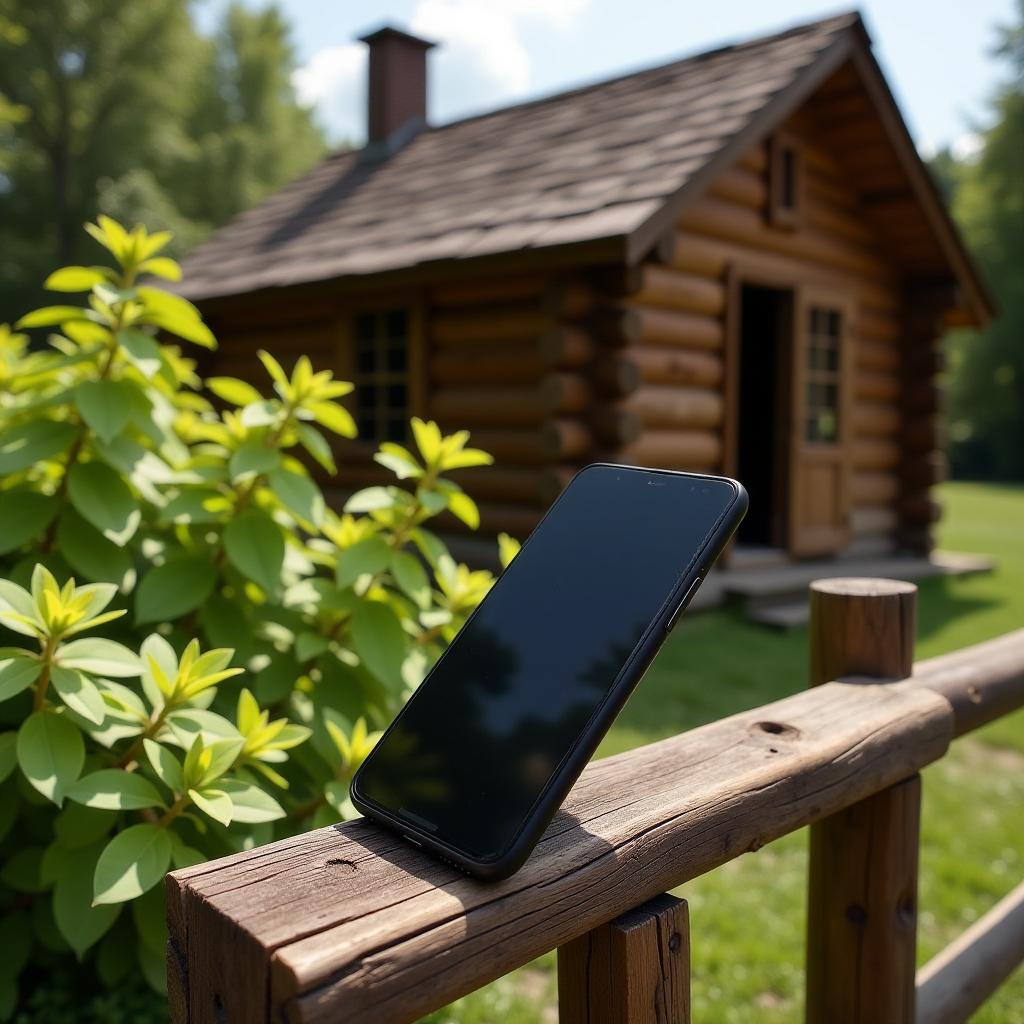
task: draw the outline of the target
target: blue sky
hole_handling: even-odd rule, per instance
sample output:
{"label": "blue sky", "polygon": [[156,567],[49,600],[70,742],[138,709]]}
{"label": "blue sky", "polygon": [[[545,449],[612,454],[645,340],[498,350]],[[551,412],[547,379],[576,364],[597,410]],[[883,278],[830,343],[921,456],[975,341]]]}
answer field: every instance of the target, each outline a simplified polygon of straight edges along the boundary
{"label": "blue sky", "polygon": [[[431,56],[431,120],[437,123],[649,65],[846,9],[809,0],[776,0],[772,5],[746,0],[711,3],[701,0],[421,0],[277,0],[292,21],[300,67],[294,80],[301,96],[316,107],[319,119],[333,139],[360,140],[364,127],[364,48],[353,39],[387,22],[441,43]],[[972,128],[985,120],[985,102],[1003,72],[990,56],[995,24],[1013,21],[1013,0],[874,0],[860,5],[878,56],[919,146],[927,155],[945,143],[968,148]],[[197,13],[203,29],[212,29],[228,0],[202,0]]]}

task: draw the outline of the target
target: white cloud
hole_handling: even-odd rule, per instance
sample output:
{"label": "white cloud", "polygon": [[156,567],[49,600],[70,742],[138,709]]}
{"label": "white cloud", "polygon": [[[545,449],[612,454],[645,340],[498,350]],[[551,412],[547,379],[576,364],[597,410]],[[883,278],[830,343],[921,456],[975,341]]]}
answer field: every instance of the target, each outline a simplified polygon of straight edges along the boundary
{"label": "white cloud", "polygon": [[300,104],[313,107],[333,138],[338,139],[359,139],[365,134],[365,97],[367,52],[364,43],[352,42],[345,44],[327,47],[316,52],[306,64],[296,69],[291,78]]}
{"label": "white cloud", "polygon": [[[418,0],[408,27],[410,31],[442,45],[433,61],[436,89],[442,106],[460,111],[521,96],[530,87],[532,67],[530,56],[522,37],[523,27],[534,26],[566,31],[589,5],[589,0],[453,0]],[[293,74],[292,81],[301,102],[314,107],[333,138],[362,139],[365,132],[365,88],[366,46],[352,42],[321,49]]]}

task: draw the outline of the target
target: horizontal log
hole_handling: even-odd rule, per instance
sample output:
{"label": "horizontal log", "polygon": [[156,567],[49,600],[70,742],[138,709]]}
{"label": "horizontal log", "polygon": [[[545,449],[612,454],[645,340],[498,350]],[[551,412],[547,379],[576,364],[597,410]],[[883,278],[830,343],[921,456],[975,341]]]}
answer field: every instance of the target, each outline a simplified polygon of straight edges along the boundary
{"label": "horizontal log", "polygon": [[760,211],[764,209],[767,203],[768,191],[767,183],[763,174],[741,167],[735,167],[717,175],[710,186],[710,193],[716,196]]}
{"label": "horizontal log", "polygon": [[585,366],[593,359],[597,346],[590,332],[581,327],[573,325],[559,325],[547,329],[539,339],[539,349],[542,359],[548,366],[573,368]]}
{"label": "horizontal log", "polygon": [[585,376],[575,373],[556,372],[547,374],[540,384],[542,400],[549,413],[570,412],[580,412],[589,408],[593,401],[593,394],[591,384]]}
{"label": "horizontal log", "polygon": [[714,390],[673,386],[649,386],[641,387],[630,395],[621,403],[622,407],[636,414],[645,427],[689,428],[719,427],[723,418],[724,402],[721,394]]}
{"label": "horizontal log", "polygon": [[437,285],[430,289],[428,296],[431,303],[437,306],[464,307],[479,304],[507,303],[516,300],[539,300],[547,284],[543,277],[518,275],[500,279],[484,279],[477,281],[469,280]]}
{"label": "horizontal log", "polygon": [[900,368],[901,356],[899,348],[892,344],[872,341],[865,339],[858,338],[855,348],[855,361],[858,368],[862,369],[882,371],[895,371]]}
{"label": "horizontal log", "polygon": [[851,482],[851,497],[854,505],[868,505],[895,502],[901,491],[901,481],[898,475],[890,473],[875,473],[859,472],[852,474]]}
{"label": "horizontal log", "polygon": [[824,235],[830,235],[839,240],[848,240],[859,247],[870,247],[877,242],[877,233],[863,215],[858,216],[859,211],[850,209],[846,206],[823,199],[820,195],[805,191],[802,209],[802,215],[806,222]]}
{"label": "horizontal log", "polygon": [[930,498],[927,492],[908,495],[899,502],[899,518],[902,523],[914,526],[934,524],[941,519],[942,507],[939,502]]}
{"label": "horizontal log", "polygon": [[943,424],[938,416],[917,415],[908,419],[903,426],[901,439],[905,452],[912,457],[921,452],[929,453],[944,447],[942,443],[943,433]]}
{"label": "horizontal log", "polygon": [[472,385],[516,385],[538,381],[548,368],[547,362],[542,357],[538,347],[518,345],[512,347],[438,351],[431,357],[429,367],[431,380],[442,387]]}
{"label": "horizontal log", "polygon": [[592,312],[597,304],[597,296],[591,284],[579,279],[570,279],[552,282],[545,291],[542,307],[553,318],[577,319],[585,316]]}
{"label": "horizontal log", "polygon": [[857,439],[853,445],[853,465],[855,469],[870,470],[878,470],[895,469],[901,462],[901,450],[899,444],[894,441],[875,439]]}
{"label": "horizontal log", "polygon": [[536,428],[516,429],[483,428],[471,430],[471,444],[492,454],[499,465],[505,464],[527,466],[547,463],[552,459],[541,427]]}
{"label": "horizontal log", "polygon": [[644,425],[639,415],[621,404],[603,403],[595,408],[589,417],[595,436],[607,445],[617,447],[635,442],[643,433]]}
{"label": "horizontal log", "polygon": [[343,823],[171,874],[167,884],[172,947],[186,967],[193,1024],[287,1019],[294,1024],[414,1020],[663,892],[796,829],[853,805],[944,755],[953,715],[945,699],[914,685],[831,683],[589,766],[526,865],[507,881],[480,885],[367,820]]}
{"label": "horizontal log", "polygon": [[954,712],[955,736],[961,736],[1024,706],[1024,628],[976,645],[920,662],[915,667],[914,680],[941,695],[950,702]]}
{"label": "horizontal log", "polygon": [[907,454],[904,458],[900,468],[901,477],[907,490],[912,491],[926,490],[932,486],[945,481],[949,473],[948,461],[943,451],[935,451]]}
{"label": "horizontal log", "polygon": [[671,469],[706,470],[715,468],[720,464],[722,452],[720,437],[712,431],[700,430],[644,430],[641,436],[634,442],[621,448],[617,454],[617,460],[626,463]]}
{"label": "horizontal log", "polygon": [[614,397],[626,395],[637,389],[642,381],[642,371],[633,358],[622,352],[608,352],[599,357],[594,365],[592,374],[595,385],[602,394]]}
{"label": "horizontal log", "polygon": [[563,459],[578,459],[587,454],[594,446],[593,434],[588,426],[576,419],[562,418],[547,421],[540,430],[544,450],[551,461]]}
{"label": "horizontal log", "polygon": [[685,231],[703,233],[725,240],[822,263],[885,282],[893,278],[894,270],[881,255],[821,233],[807,225],[797,232],[775,231],[768,227],[757,211],[709,196],[703,198],[685,211],[678,225]]}
{"label": "horizontal log", "polygon": [[550,483],[543,479],[548,470],[544,467],[517,467],[502,465],[495,465],[456,471],[447,474],[465,490],[474,500],[531,505],[546,505],[545,496],[550,490]]}
{"label": "horizontal log", "polygon": [[854,389],[857,398],[873,401],[888,402],[900,398],[901,384],[899,377],[892,373],[861,370],[855,374]]}
{"label": "horizontal log", "polygon": [[855,436],[866,438],[895,438],[899,435],[902,418],[899,406],[892,403],[883,403],[861,400],[854,404],[852,415]]}
{"label": "horizontal log", "polygon": [[761,142],[744,153],[738,160],[736,166],[757,173],[763,173],[766,171],[768,162],[766,146]]}
{"label": "horizontal log", "polygon": [[638,270],[635,290],[627,299],[631,306],[663,308],[697,314],[716,316],[723,312],[726,300],[725,287],[720,281],[654,264],[644,264]]}
{"label": "horizontal log", "polygon": [[1009,977],[1024,960],[1024,881],[974,924],[917,972],[917,1020],[923,1024],[959,1024],[968,1020]]}
{"label": "horizontal log", "polygon": [[[530,507],[525,505],[489,503],[485,502],[478,505],[480,516],[480,530],[489,534],[506,533],[520,540],[525,540],[543,516],[543,507]],[[453,524],[457,529],[459,524]]]}
{"label": "horizontal log", "polygon": [[903,328],[898,316],[884,316],[872,311],[862,309],[856,317],[855,326],[856,333],[859,338],[888,343],[897,347],[903,336]]}
{"label": "horizontal log", "polygon": [[710,316],[645,307],[635,307],[622,310],[610,325],[609,340],[637,346],[645,345],[666,346],[716,351],[722,348],[724,337],[724,328],[721,320]]}
{"label": "horizontal log", "polygon": [[895,508],[887,505],[867,505],[853,508],[850,514],[850,525],[852,532],[856,535],[873,535],[891,533],[897,529],[899,522]]}
{"label": "horizontal log", "polygon": [[942,388],[929,379],[915,379],[904,387],[904,401],[911,415],[921,414],[928,415],[937,413],[942,407],[943,392]]}
{"label": "horizontal log", "polygon": [[496,307],[478,311],[472,310],[435,314],[429,319],[427,333],[433,344],[441,348],[462,348],[487,345],[512,341],[530,341],[538,339],[551,324],[551,318],[544,312],[519,306],[509,307]]}
{"label": "horizontal log", "polygon": [[540,425],[550,410],[538,386],[513,388],[446,388],[435,391],[430,399],[429,415],[444,425],[464,427],[487,426],[523,426]]}
{"label": "horizontal log", "polygon": [[723,362],[720,356],[713,353],[674,348],[662,348],[634,346],[625,351],[623,358],[629,361],[637,370],[640,380],[646,384],[717,387],[723,380]]}

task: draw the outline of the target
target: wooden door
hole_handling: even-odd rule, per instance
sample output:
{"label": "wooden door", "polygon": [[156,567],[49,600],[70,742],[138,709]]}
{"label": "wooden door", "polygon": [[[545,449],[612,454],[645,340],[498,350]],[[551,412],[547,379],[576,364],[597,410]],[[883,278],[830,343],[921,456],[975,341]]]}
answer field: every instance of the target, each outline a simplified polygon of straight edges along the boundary
{"label": "wooden door", "polygon": [[852,363],[851,342],[852,335],[849,307],[841,296],[809,289],[799,289],[796,296],[793,339],[791,407],[789,513],[788,541],[791,553],[800,556],[827,555],[838,551],[848,543],[850,531],[850,415]]}

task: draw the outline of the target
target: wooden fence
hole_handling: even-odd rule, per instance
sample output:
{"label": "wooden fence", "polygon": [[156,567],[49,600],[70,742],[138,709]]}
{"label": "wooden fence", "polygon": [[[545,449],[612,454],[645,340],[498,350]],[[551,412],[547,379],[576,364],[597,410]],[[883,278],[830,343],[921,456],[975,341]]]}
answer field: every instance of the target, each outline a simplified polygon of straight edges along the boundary
{"label": "wooden fence", "polygon": [[168,875],[168,977],[174,1024],[302,1024],[412,1021],[557,947],[561,1024],[689,1022],[689,929],[686,903],[664,892],[800,827],[811,825],[807,946],[807,1020],[819,1024],[951,1024],[965,1020],[1024,958],[1024,883],[921,970],[915,972],[921,768],[943,757],[951,740],[1024,704],[1024,630],[914,666],[915,587],[881,580],[828,580],[812,585],[811,690],[588,766],[526,866],[506,882],[483,884],[465,877],[370,823],[359,821],[322,829]]}

